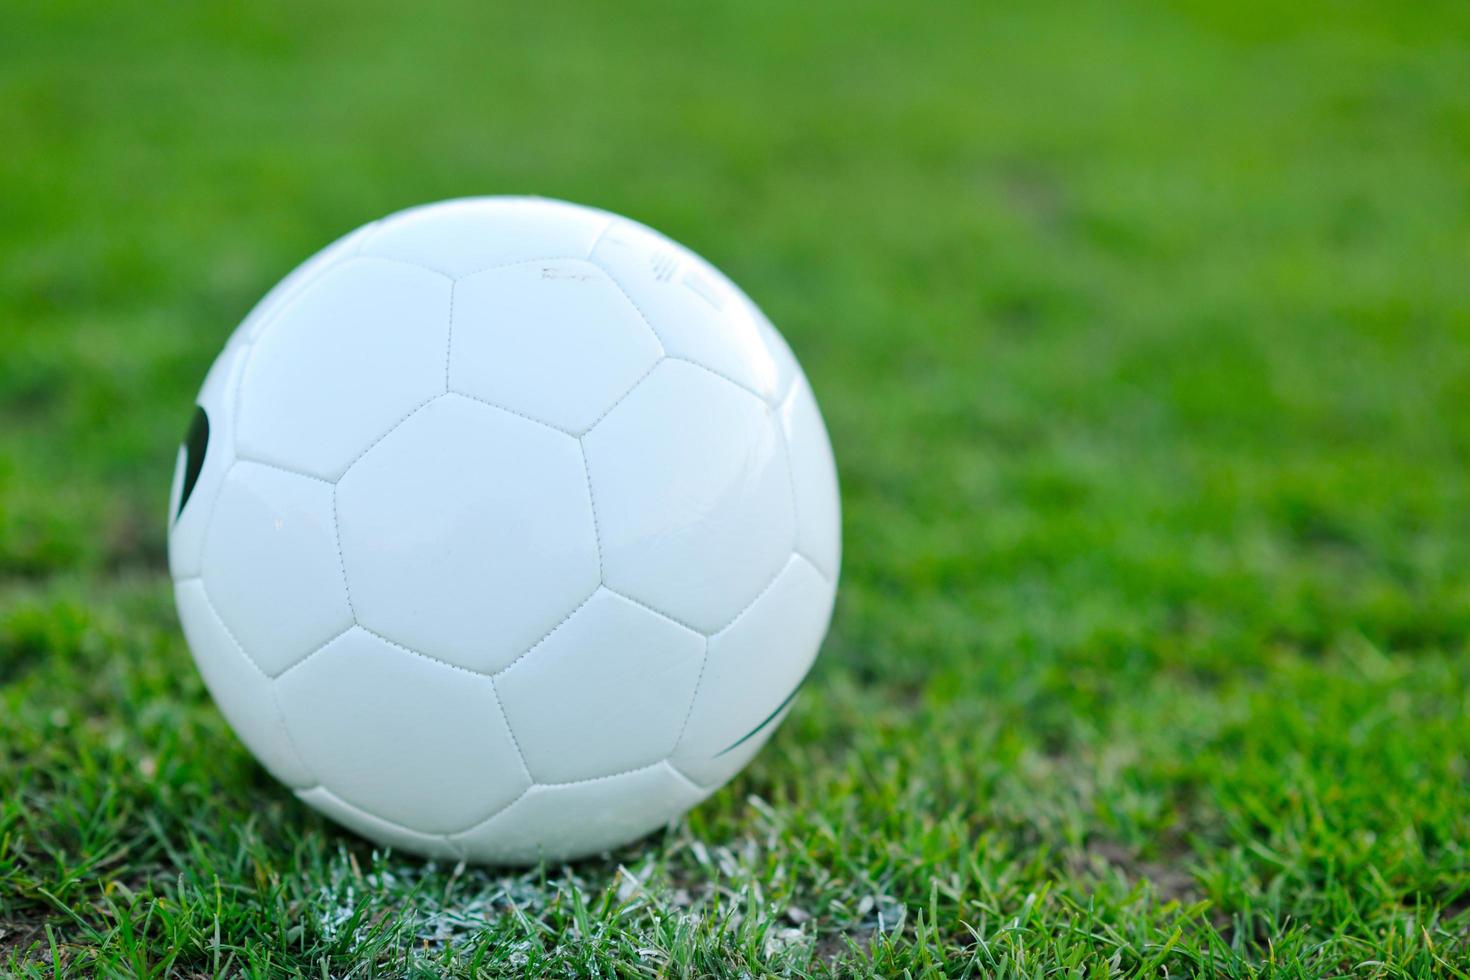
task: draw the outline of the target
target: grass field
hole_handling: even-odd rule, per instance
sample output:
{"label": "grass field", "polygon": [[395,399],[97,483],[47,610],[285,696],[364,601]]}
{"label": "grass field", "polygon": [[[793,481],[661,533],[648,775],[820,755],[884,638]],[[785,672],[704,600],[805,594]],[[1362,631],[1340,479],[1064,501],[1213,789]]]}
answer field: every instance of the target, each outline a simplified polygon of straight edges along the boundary
{"label": "grass field", "polygon": [[[820,975],[1470,975],[1470,8],[1462,3],[743,4],[119,4],[19,1],[0,11],[0,974],[43,976]],[[252,762],[208,699],[176,625],[164,558],[167,481],[199,380],[228,333],[265,288],[330,237],[391,210],[440,197],[513,192],[560,196],[630,214],[692,245],[739,280],[789,336],[822,401],[839,460],[845,500],[845,567],[832,634],[789,722],[749,770],[670,832],[598,861],[506,874],[383,855],[310,813]]]}

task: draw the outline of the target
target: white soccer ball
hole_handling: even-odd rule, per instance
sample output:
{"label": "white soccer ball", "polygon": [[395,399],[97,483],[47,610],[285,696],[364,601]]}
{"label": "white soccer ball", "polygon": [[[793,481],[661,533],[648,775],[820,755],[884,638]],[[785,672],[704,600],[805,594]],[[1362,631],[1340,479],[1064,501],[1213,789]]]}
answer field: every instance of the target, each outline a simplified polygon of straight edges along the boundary
{"label": "white soccer ball", "polygon": [[646,227],[601,211],[537,198],[477,198],[423,206],[366,225],[315,255],[273,289],[237,329],[207,375],[173,481],[168,553],[183,628],[208,688],[243,743],[303,801],[368,838],[414,853],[497,864],[566,859],[607,850],[665,825],[735,775],[773,732],[815,656],[829,622],[840,560],[839,497],[830,445],[810,387],[783,340],[745,295],[704,260]]}

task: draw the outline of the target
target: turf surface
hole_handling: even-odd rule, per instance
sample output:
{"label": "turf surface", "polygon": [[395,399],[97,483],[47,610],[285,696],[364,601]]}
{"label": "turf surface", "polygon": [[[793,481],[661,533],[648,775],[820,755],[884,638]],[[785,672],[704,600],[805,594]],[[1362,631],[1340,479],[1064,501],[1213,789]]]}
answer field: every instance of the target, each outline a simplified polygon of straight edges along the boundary
{"label": "turf surface", "polygon": [[[1470,8],[1461,3],[788,4],[114,4],[18,1],[0,11],[0,973],[54,975],[990,975],[1222,974],[1419,976],[1470,973],[1470,552]],[[833,632],[789,722],[749,771],[667,834],[593,862],[506,875],[381,855],[308,812],[251,762],[206,696],[175,624],[163,555],[167,478],[204,368],[253,300],[305,255],[338,233],[398,207],[443,197],[513,191],[564,197],[631,214],[696,247],[742,282],[790,337],[823,404],[839,458],[846,508],[844,576]]]}

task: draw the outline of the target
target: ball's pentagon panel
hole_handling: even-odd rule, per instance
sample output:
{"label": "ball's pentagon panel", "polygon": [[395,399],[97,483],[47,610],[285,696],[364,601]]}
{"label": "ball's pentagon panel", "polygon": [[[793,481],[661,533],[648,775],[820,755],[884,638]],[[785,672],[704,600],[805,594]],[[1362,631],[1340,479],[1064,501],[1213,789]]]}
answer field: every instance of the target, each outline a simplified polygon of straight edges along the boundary
{"label": "ball's pentagon panel", "polygon": [[740,771],[788,712],[827,628],[840,564],[839,498],[831,450],[812,392],[785,342],[753,303],[712,265],[648,227],[595,209],[525,197],[448,201],[395,214],[342,237],[282,280],[236,330],[205,380],[171,488],[169,559],[185,634],[213,697],[248,749],[304,802],[382,845],[432,857],[510,864],[574,858],[616,847],[665,825]]}
{"label": "ball's pentagon panel", "polygon": [[342,562],[358,621],[399,644],[458,666],[489,673],[508,664],[546,634],[599,585],[599,562],[591,499],[579,443],[565,434],[462,396],[451,394],[436,399],[389,432],[359,459],[336,486]]}

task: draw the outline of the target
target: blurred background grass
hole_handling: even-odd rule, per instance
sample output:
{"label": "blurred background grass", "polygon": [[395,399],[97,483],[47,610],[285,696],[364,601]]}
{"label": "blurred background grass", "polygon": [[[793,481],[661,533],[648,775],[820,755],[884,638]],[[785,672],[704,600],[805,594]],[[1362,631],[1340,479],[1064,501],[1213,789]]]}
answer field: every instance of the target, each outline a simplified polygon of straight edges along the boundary
{"label": "blurred background grass", "polygon": [[[601,206],[648,222],[710,257],[759,301],[802,357],[831,427],[846,498],[846,563],[834,632],[793,720],[749,772],[672,834],[617,856],[644,876],[641,898],[621,894],[615,860],[541,878],[524,922],[490,901],[487,922],[431,946],[450,972],[525,941],[517,969],[816,972],[1083,969],[1427,972],[1465,961],[1470,923],[1470,658],[1470,32],[1464,3],[784,4],[754,0],[697,5],[116,4],[18,1],[0,9],[0,955],[76,969],[387,969],[423,937],[333,930],[319,907],[369,850],[305,813],[256,769],[207,702],[172,618],[163,552],[167,479],[195,389],[226,335],[270,284],[331,237],[400,206],[473,193],[538,193]],[[422,895],[359,883],[363,919],[393,922]],[[502,879],[430,874],[443,899]],[[597,932],[567,911],[587,895]]]}

